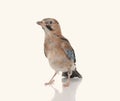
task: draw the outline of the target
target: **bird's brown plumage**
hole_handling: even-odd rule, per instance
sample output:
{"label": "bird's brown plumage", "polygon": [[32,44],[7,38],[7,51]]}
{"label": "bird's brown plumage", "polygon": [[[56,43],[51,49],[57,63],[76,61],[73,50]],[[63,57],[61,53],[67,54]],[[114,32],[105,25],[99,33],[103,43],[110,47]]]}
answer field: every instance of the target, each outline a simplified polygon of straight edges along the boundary
{"label": "bird's brown plumage", "polygon": [[[74,51],[71,45],[67,39],[62,35],[61,29],[59,24],[58,21],[52,18],[47,18],[40,21],[36,23],[40,25],[41,25],[41,26],[45,32],[44,50],[45,55],[48,59],[50,66],[55,70],[55,74],[51,80],[46,84],[52,84],[50,83],[54,81],[53,80],[54,76],[58,73],[56,72],[62,71],[64,75],[62,76],[67,76],[68,78],[67,83],[66,81],[66,85],[65,83],[64,86],[68,86],[70,81],[70,76],[73,77],[74,77],[72,72],[75,71],[76,71],[75,64],[76,60]],[[80,74],[77,72],[79,76],[77,77],[80,77]]]}

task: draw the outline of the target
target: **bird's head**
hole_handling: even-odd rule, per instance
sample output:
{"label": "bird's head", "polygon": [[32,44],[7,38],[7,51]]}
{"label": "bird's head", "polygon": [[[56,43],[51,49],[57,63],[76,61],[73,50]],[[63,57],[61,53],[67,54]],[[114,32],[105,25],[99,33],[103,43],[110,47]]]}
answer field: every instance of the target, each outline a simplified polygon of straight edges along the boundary
{"label": "bird's head", "polygon": [[45,32],[46,33],[52,33],[61,34],[61,31],[60,26],[57,20],[52,18],[46,18],[41,21],[38,21],[37,24],[41,26]]}

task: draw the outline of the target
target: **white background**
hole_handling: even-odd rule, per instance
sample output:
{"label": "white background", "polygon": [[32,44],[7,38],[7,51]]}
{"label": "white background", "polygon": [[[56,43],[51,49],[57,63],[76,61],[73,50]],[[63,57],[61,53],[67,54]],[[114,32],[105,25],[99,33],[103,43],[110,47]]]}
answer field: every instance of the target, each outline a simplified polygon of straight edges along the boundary
{"label": "white background", "polygon": [[[120,4],[119,0],[56,0],[0,0],[0,101],[120,101]],[[44,86],[44,82],[48,81],[54,72],[50,67],[47,60],[44,55],[43,48],[44,36],[44,32],[41,27],[36,24],[36,21],[39,21],[46,17],[50,17],[54,18],[58,20],[61,26],[62,30],[64,36],[68,38],[74,49],[76,54],[77,62],[77,67],[78,71],[82,74],[83,78],[82,80],[76,80],[72,79],[71,84],[69,88],[62,88],[61,73],[55,77],[56,81],[52,87]]]}

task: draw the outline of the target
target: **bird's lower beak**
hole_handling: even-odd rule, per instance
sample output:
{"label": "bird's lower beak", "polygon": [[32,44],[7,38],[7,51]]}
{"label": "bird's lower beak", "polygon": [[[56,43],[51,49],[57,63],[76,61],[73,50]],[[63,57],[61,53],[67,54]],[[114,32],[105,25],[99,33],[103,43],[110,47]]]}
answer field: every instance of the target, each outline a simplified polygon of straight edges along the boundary
{"label": "bird's lower beak", "polygon": [[38,21],[37,24],[40,25],[42,24],[42,21]]}

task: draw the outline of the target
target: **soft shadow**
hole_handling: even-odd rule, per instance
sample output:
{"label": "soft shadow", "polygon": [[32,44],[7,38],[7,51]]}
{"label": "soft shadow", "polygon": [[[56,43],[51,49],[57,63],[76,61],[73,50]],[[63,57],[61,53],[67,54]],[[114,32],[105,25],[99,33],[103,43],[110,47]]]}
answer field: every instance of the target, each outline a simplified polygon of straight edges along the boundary
{"label": "soft shadow", "polygon": [[[77,89],[79,86],[82,80],[83,79],[79,79],[75,78],[76,79],[71,79],[71,81],[70,86],[66,88],[67,87],[62,87],[62,92],[58,91],[56,88],[52,87],[54,90],[55,91],[53,99],[50,101],[76,101],[76,93]],[[63,83],[67,80],[63,78],[62,81]]]}

